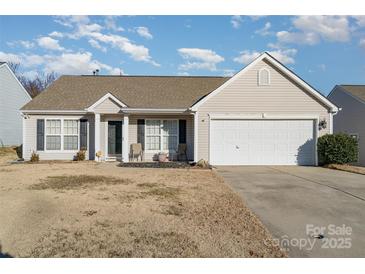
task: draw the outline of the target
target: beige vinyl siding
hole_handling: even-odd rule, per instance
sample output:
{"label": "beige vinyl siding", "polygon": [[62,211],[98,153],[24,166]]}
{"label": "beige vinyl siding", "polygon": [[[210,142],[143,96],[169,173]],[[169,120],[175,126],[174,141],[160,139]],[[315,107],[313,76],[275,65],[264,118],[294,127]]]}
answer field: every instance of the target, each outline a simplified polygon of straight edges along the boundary
{"label": "beige vinyl siding", "polygon": [[[198,159],[205,159],[209,160],[209,114],[238,114],[242,115],[257,114],[263,114],[261,113],[280,115],[315,115],[327,121],[327,128],[320,131],[319,136],[329,132],[329,116],[328,109],[316,99],[311,96],[305,91],[290,80],[280,72],[265,61],[261,61],[230,84],[219,93],[208,100],[199,107],[198,112]],[[267,68],[270,72],[271,81],[270,85],[262,86],[258,86],[258,71],[262,68]]]}
{"label": "beige vinyl siding", "polygon": [[118,113],[120,112],[120,108],[117,104],[117,103],[112,100],[113,99],[108,98],[106,99],[96,107],[95,108],[95,112],[100,113]]}
{"label": "beige vinyl siding", "polygon": [[332,92],[329,97],[330,100],[334,102],[337,106],[343,109],[336,114],[333,119],[334,129],[334,133],[343,132],[350,134],[359,134],[359,163],[365,167],[365,125],[364,121],[365,113],[365,104],[361,102],[345,92],[342,91],[340,87],[336,87]]}
{"label": "beige vinyl siding", "polygon": [[[137,120],[140,119],[186,119],[186,125],[187,145],[187,151],[189,159],[193,159],[194,151],[194,120],[192,115],[131,115],[129,119],[129,144],[137,143]],[[151,153],[145,152],[145,161],[152,161],[156,153]]]}
{"label": "beige vinyl siding", "polygon": [[[192,115],[129,115],[129,148],[132,143],[137,143],[137,120],[140,119],[178,119],[186,119],[187,121],[186,129],[187,139],[187,151],[189,159],[193,159],[194,151],[194,144],[193,146],[194,138],[194,121]],[[103,154],[103,160],[107,151],[107,133],[108,121],[123,121],[123,114],[109,114],[107,115],[101,115],[100,128],[100,148]],[[144,161],[152,161],[157,153],[151,153],[145,152],[144,157]]]}
{"label": "beige vinyl siding", "polygon": [[93,116],[87,115],[88,116],[78,115],[29,115],[29,119],[23,119],[24,125],[24,137],[25,141],[23,145],[23,157],[25,160],[29,160],[33,151],[39,154],[40,160],[72,160],[76,152],[65,152],[61,151],[57,152],[52,151],[37,151],[36,138],[37,140],[37,119],[61,119],[59,118],[68,119],[88,119],[89,123],[88,130],[88,150],[86,153],[86,159],[93,159],[94,155],[94,130],[93,123],[94,125],[94,120]]}

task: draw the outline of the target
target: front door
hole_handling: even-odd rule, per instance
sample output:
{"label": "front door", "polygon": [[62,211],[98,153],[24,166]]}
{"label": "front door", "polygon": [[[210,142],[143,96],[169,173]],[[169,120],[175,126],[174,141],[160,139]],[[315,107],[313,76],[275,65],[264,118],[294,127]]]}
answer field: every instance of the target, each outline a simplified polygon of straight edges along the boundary
{"label": "front door", "polygon": [[121,121],[108,121],[108,156],[112,156],[121,155],[122,153],[122,126],[123,122]]}

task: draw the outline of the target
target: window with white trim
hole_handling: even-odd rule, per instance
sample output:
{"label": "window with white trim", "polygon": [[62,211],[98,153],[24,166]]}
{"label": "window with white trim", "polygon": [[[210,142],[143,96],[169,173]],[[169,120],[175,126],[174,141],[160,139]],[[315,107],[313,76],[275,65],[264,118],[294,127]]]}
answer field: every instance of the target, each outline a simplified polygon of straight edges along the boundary
{"label": "window with white trim", "polygon": [[167,151],[176,150],[178,145],[178,120],[165,119],[167,120],[146,120],[145,127],[146,127],[145,134],[145,144],[146,150],[155,151]]}
{"label": "window with white trim", "polygon": [[45,119],[46,128],[45,135],[46,151],[74,151],[78,150],[79,144],[79,121],[76,119]]}
{"label": "window with white trim", "polygon": [[162,130],[163,146],[163,150],[176,150],[178,142],[178,125],[177,120],[163,120],[162,125]]}
{"label": "window with white trim", "polygon": [[258,71],[258,84],[263,86],[270,85],[270,72],[267,68],[263,68]]}
{"label": "window with white trim", "polygon": [[161,136],[161,128],[160,124],[161,124],[160,120],[146,120],[146,149],[149,150],[160,150]]}
{"label": "window with white trim", "polygon": [[57,120],[53,119],[55,120],[46,120],[46,150],[61,150],[61,120]]}
{"label": "window with white trim", "polygon": [[78,126],[78,121],[76,120],[64,120],[63,127],[64,131],[63,132],[63,136],[64,150],[77,150],[78,148],[78,142],[79,138],[78,131],[79,133]]}

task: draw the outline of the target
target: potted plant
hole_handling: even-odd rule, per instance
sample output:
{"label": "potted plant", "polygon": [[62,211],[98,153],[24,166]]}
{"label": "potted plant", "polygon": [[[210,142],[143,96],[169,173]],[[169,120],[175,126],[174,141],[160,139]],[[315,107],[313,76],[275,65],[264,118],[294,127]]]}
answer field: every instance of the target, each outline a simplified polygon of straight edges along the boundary
{"label": "potted plant", "polygon": [[102,156],[102,150],[101,152],[100,150],[96,152],[96,156],[98,159],[99,162],[100,160],[100,159]]}
{"label": "potted plant", "polygon": [[168,161],[168,157],[167,153],[163,152],[160,152],[158,155],[158,161],[161,162],[166,162]]}

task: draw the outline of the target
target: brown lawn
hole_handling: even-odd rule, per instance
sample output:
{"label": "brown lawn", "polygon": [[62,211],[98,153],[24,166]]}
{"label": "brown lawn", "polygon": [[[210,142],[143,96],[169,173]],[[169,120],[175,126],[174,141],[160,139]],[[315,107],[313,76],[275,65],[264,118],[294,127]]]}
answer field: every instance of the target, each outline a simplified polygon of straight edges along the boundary
{"label": "brown lawn", "polygon": [[114,163],[72,162],[66,163],[8,164],[3,160],[0,164],[0,243],[2,247],[2,253],[17,257],[280,257],[287,256],[273,244],[271,237],[256,216],[246,207],[242,201],[214,172],[209,170],[120,168]]}

